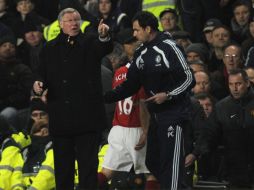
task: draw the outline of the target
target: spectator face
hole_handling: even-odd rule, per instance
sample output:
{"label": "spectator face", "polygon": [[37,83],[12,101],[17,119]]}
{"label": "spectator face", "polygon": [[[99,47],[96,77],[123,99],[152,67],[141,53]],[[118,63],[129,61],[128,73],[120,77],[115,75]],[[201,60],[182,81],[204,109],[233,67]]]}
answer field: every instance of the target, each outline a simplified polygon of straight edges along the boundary
{"label": "spectator face", "polygon": [[240,49],[238,47],[234,46],[230,46],[226,48],[224,52],[223,59],[224,64],[226,68],[226,69],[228,72],[233,69],[239,68],[241,64],[240,53]]}
{"label": "spectator face", "polygon": [[190,64],[190,66],[194,72],[194,73],[200,71],[205,71],[205,69],[203,65],[199,64]]}
{"label": "spectator face", "polygon": [[133,43],[123,44],[123,46],[124,50],[129,59],[131,60],[133,56],[135,51],[139,44],[138,42],[131,42]]}
{"label": "spectator face", "polygon": [[250,84],[249,85],[249,81],[244,81],[244,80],[241,74],[239,73],[235,75],[229,75],[229,79],[228,77],[229,83],[229,87],[231,95],[236,99],[238,99],[242,97],[243,97],[243,96],[247,91]]}
{"label": "spectator face", "polygon": [[182,46],[185,50],[191,43],[192,42],[188,39],[176,39],[176,43],[180,46]]}
{"label": "spectator face", "polygon": [[35,121],[37,121],[41,119],[48,119],[48,114],[46,112],[38,110],[34,110],[31,114],[31,118]]}
{"label": "spectator face", "polygon": [[69,35],[72,36],[76,36],[80,31],[80,24],[81,18],[79,13],[78,12],[74,12],[72,13],[65,13],[60,21],[60,26],[64,33]]}
{"label": "spectator face", "polygon": [[133,32],[134,38],[135,36],[137,40],[144,43],[145,41],[146,43],[149,39],[149,35],[151,28],[149,27],[143,28],[140,26],[138,21],[137,20],[133,22],[133,26],[134,34]]}
{"label": "spectator face", "polygon": [[210,31],[208,31],[204,33],[205,37],[206,40],[208,44],[212,44],[212,32]]}
{"label": "spectator face", "polygon": [[222,28],[219,28],[215,29],[212,33],[212,45],[216,48],[221,48],[225,46],[227,42],[228,43],[230,39],[230,37],[229,31],[225,30],[227,29]]}
{"label": "spectator face", "polygon": [[200,57],[198,53],[194,52],[190,52],[188,53],[187,54],[187,60],[189,61],[193,61],[200,60]]}
{"label": "spectator face", "polygon": [[213,105],[211,99],[210,101],[210,97],[209,99],[208,97],[204,99],[200,99],[198,100],[201,106],[202,106],[207,117],[209,116],[213,109]]}
{"label": "spectator face", "polygon": [[249,68],[245,70],[251,83],[254,84],[254,68]]}
{"label": "spectator face", "polygon": [[7,58],[13,57],[15,56],[16,50],[15,45],[9,42],[7,42],[3,43],[0,47],[0,58],[9,59]]}
{"label": "spectator face", "polygon": [[254,38],[254,22],[250,22],[249,26],[249,30],[252,37]]}
{"label": "spectator face", "polygon": [[31,12],[32,11],[34,6],[33,5],[30,0],[22,0],[24,1],[19,1],[17,4],[17,8],[16,6],[17,11],[21,13],[23,15],[25,15]]}
{"label": "spectator face", "polygon": [[166,13],[162,16],[160,20],[161,24],[162,27],[164,31],[170,31],[174,30],[177,24],[177,21],[175,15],[173,13],[167,12],[169,13]]}
{"label": "spectator face", "polygon": [[241,26],[243,26],[247,24],[248,23],[250,14],[249,9],[248,7],[244,5],[241,5],[239,6],[234,9],[234,17],[238,25],[239,24]]}
{"label": "spectator face", "polygon": [[111,1],[109,0],[100,0],[99,3],[99,12],[103,15],[108,15],[110,13],[111,9]]}
{"label": "spectator face", "polygon": [[27,43],[33,47],[38,45],[38,43],[39,45],[42,39],[42,33],[38,31],[31,31],[26,33],[25,34],[25,39]]}
{"label": "spectator face", "polygon": [[209,93],[210,89],[210,83],[208,75],[204,72],[200,71],[201,72],[197,72],[193,75],[195,76],[196,84],[193,89],[193,93],[195,94],[200,93]]}
{"label": "spectator face", "polygon": [[6,4],[5,0],[0,0],[0,13],[5,11],[7,7]]}

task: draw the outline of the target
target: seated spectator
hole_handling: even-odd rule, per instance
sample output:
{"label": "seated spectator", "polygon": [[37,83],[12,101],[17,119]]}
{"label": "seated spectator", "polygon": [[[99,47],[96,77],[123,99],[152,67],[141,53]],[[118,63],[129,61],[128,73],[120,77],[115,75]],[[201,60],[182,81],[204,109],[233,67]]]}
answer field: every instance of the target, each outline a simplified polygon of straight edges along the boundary
{"label": "seated spectator", "polygon": [[179,46],[183,47],[183,48],[185,51],[187,47],[192,43],[191,41],[191,37],[189,33],[185,31],[176,31],[171,33],[172,37],[176,42]]}
{"label": "seated spectator", "polygon": [[205,40],[204,38],[204,43],[206,43],[208,48],[210,49],[212,46],[212,32],[214,28],[220,25],[222,25],[221,21],[215,18],[210,18],[212,19],[207,20],[205,24],[203,30],[204,36]]}
{"label": "seated spectator", "polygon": [[210,55],[208,65],[208,69],[211,73],[216,71],[223,67],[223,60],[222,62],[223,56],[223,49],[227,44],[231,42],[230,31],[230,30],[227,26],[221,25],[217,26],[212,30],[212,47],[210,50]]}
{"label": "seated spectator", "polygon": [[22,63],[26,65],[31,69],[33,73],[35,73],[38,67],[39,63],[39,55],[43,46],[44,42],[42,31],[42,29],[40,25],[36,25],[27,23],[24,26],[24,40],[17,48],[17,56],[21,59]]}
{"label": "seated spectator", "polygon": [[250,18],[248,30],[249,31],[248,34],[249,32],[248,38],[243,41],[241,45],[242,49],[243,56],[244,60],[247,60],[248,59],[247,54],[248,56],[248,53],[252,47],[253,45],[254,47],[254,17],[253,14]]}
{"label": "seated spectator", "polygon": [[24,34],[23,33],[25,24],[28,23],[32,23],[43,28],[50,23],[49,22],[47,19],[46,19],[38,15],[34,10],[34,4],[32,0],[17,0],[16,3],[16,9],[18,13],[16,18],[15,29],[15,34],[18,39],[18,45],[22,42]]}
{"label": "seated spectator", "polygon": [[232,19],[231,20],[231,28],[233,33],[232,38],[239,43],[241,43],[248,37],[249,25],[248,25],[250,17],[251,11],[251,6],[248,2],[241,0],[237,0],[233,5],[233,11],[234,15]]}
{"label": "seated spectator", "polygon": [[181,30],[179,26],[177,25],[178,21],[178,15],[175,9],[168,8],[164,10],[160,13],[159,17],[163,32],[164,31],[168,31],[166,32],[173,33],[174,31],[178,31]]}
{"label": "seated spectator", "polygon": [[29,106],[30,91],[32,85],[33,75],[31,71],[27,66],[20,63],[16,58],[16,43],[15,39],[11,36],[4,36],[0,38],[0,97],[0,114],[4,116],[5,118],[10,119],[14,115],[15,115],[17,110],[25,108]]}
{"label": "seated spectator", "polygon": [[248,76],[251,86],[254,87],[254,67],[247,67],[243,69],[246,71],[246,72]]}
{"label": "seated spectator", "polygon": [[207,64],[208,58],[208,50],[204,44],[200,43],[194,43],[190,44],[186,49],[185,52],[187,56],[187,60],[189,61],[193,61],[200,60],[204,62],[206,64]]}
{"label": "seated spectator", "polygon": [[13,14],[8,10],[8,0],[0,0],[0,23],[5,25],[12,30],[11,31],[12,33],[14,28],[15,22],[15,18]]}
{"label": "seated spectator", "polygon": [[129,17],[124,13],[120,11],[121,10],[117,8],[117,2],[114,0],[99,0],[99,7],[98,12],[99,10],[98,20],[104,19],[103,20],[103,22],[109,26],[112,34],[114,36],[121,30],[124,28],[126,28],[131,27],[131,23]]}

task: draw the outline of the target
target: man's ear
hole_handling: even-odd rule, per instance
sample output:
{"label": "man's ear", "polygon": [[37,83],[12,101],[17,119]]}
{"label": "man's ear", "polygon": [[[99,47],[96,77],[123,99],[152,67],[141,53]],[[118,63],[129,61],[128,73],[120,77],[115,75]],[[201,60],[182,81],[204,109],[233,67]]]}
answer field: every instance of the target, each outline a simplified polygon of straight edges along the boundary
{"label": "man's ear", "polygon": [[49,134],[48,128],[45,128],[45,127],[41,129],[41,132],[42,136],[48,136]]}
{"label": "man's ear", "polygon": [[145,30],[147,33],[151,33],[151,27],[150,26],[146,26]]}

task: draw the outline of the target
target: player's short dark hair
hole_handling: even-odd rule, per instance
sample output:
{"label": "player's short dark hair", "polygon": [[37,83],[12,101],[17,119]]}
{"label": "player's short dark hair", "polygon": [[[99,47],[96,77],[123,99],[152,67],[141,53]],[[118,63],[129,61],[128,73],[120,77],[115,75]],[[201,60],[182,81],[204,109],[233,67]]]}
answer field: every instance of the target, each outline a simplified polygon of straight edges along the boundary
{"label": "player's short dark hair", "polygon": [[139,12],[133,17],[132,22],[137,21],[138,21],[139,25],[143,28],[148,27],[146,26],[150,26],[154,31],[158,31],[158,21],[156,17],[151,13],[147,11],[141,11]]}

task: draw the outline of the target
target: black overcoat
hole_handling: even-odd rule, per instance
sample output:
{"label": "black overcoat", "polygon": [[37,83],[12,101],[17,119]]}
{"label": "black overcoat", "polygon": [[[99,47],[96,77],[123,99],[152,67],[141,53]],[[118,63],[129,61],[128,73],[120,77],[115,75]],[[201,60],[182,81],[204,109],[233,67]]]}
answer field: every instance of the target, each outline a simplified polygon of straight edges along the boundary
{"label": "black overcoat", "polygon": [[47,43],[41,53],[41,62],[38,71],[38,79],[44,82],[44,89],[48,88],[49,123],[49,127],[51,135],[75,135],[90,132],[99,132],[104,128],[106,120],[102,94],[101,73],[101,69],[100,62],[103,56],[111,52],[113,48],[113,45],[111,41],[105,42],[101,42],[98,37],[98,36],[90,34],[85,35],[81,33],[74,37],[69,37],[61,32],[57,38]]}

